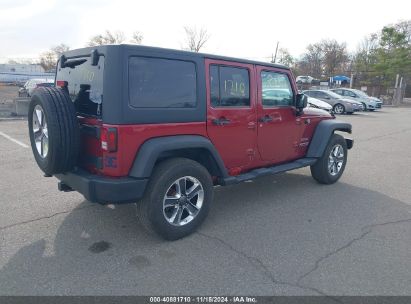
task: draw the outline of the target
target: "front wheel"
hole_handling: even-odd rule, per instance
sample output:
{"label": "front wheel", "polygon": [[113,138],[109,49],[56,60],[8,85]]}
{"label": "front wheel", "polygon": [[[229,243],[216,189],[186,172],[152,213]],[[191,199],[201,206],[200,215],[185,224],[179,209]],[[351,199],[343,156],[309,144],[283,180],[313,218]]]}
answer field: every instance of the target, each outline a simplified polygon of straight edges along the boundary
{"label": "front wheel", "polygon": [[345,107],[341,104],[336,104],[333,109],[335,114],[343,114],[345,111]]}
{"label": "front wheel", "polygon": [[315,180],[322,184],[332,184],[336,182],[342,175],[344,171],[346,165],[347,159],[347,145],[345,140],[343,136],[337,134],[333,134],[322,156],[315,164],[310,167],[312,176]]}
{"label": "front wheel", "polygon": [[176,240],[193,233],[204,220],[208,213],[213,197],[213,186],[211,177],[207,170],[200,164],[189,159],[181,158],[173,158],[162,162],[156,166],[152,175],[143,200],[137,204],[138,212],[138,216],[143,226],[150,231],[154,231],[166,240]]}

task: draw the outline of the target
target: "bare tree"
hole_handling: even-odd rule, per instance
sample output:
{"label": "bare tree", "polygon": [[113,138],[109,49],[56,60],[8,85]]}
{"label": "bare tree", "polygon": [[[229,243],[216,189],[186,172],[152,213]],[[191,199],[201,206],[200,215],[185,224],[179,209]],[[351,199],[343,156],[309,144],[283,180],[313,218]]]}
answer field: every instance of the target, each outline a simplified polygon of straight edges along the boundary
{"label": "bare tree", "polygon": [[280,58],[278,60],[279,63],[284,65],[290,67],[293,65],[295,60],[294,59],[286,48],[280,48],[278,51],[278,56],[276,57]]}
{"label": "bare tree", "polygon": [[368,82],[369,78],[374,76],[372,70],[371,72],[372,66],[376,63],[377,57],[377,50],[379,46],[379,39],[377,34],[371,34],[363,39],[358,46],[356,51],[353,55],[353,69],[356,74],[356,77],[359,81]]}
{"label": "bare tree", "polygon": [[320,44],[320,48],[322,49],[323,55],[323,70],[327,76],[331,76],[338,72],[339,73],[344,72],[344,68],[349,59],[346,46],[346,43],[339,43],[335,40],[323,40]]}
{"label": "bare tree", "polygon": [[324,56],[323,51],[319,43],[314,43],[316,44],[311,44],[307,46],[307,50],[298,64],[298,69],[302,75],[310,75],[316,78],[321,78],[323,73],[322,64],[323,58]]}
{"label": "bare tree", "polygon": [[53,47],[48,51],[44,52],[40,55],[39,62],[45,71],[49,71],[55,68],[57,63],[58,58],[62,55],[61,54],[69,50],[71,48],[67,45],[62,43],[62,44]]}
{"label": "bare tree", "polygon": [[54,51],[50,50],[45,52],[40,55],[40,64],[43,68],[45,71],[49,71],[56,67],[57,59],[56,53]]}
{"label": "bare tree", "polygon": [[70,48],[67,44],[62,43],[61,44],[56,46],[50,49],[55,52],[56,56],[59,57],[65,52],[71,49]]}
{"label": "bare tree", "polygon": [[142,44],[143,39],[143,35],[142,33],[138,31],[134,31],[132,35],[131,43],[136,44],[140,44],[138,45]]}
{"label": "bare tree", "polygon": [[126,39],[124,34],[122,31],[118,31],[112,32],[108,30],[106,30],[104,34],[94,35],[96,36],[91,37],[87,44],[87,46],[94,46],[108,44],[119,44],[125,41]]}
{"label": "bare tree", "polygon": [[184,28],[186,35],[186,37],[187,49],[194,52],[199,52],[200,50],[210,38],[210,35],[208,34],[206,29],[202,28],[199,30],[196,29],[196,27],[189,26],[185,26]]}

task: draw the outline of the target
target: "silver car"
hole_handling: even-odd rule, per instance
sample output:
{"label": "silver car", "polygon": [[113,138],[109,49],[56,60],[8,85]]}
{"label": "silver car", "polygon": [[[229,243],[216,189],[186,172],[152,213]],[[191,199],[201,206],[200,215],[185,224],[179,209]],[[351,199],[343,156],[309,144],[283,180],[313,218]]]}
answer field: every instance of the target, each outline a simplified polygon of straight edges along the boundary
{"label": "silver car", "polygon": [[351,114],[358,111],[362,111],[363,108],[361,103],[353,100],[344,98],[341,96],[329,90],[307,90],[302,92],[309,97],[316,98],[326,102],[332,106],[335,114],[341,114],[345,113],[347,114]]}
{"label": "silver car", "polygon": [[346,98],[360,102],[363,104],[364,110],[374,111],[376,109],[381,108],[382,102],[380,101],[376,101],[375,98],[369,96],[365,93],[362,91],[354,89],[342,88],[338,88],[336,89],[332,89],[330,90],[338,94],[344,98]]}

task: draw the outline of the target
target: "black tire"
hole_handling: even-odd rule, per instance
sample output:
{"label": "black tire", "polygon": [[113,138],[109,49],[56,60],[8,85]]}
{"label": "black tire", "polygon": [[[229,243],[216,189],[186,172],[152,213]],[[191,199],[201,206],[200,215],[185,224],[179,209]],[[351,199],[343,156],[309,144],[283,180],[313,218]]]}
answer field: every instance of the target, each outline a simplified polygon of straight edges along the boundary
{"label": "black tire", "polygon": [[[213,197],[213,185],[211,177],[207,170],[203,166],[196,162],[189,159],[181,158],[173,158],[159,163],[155,168],[149,182],[142,201],[137,203],[137,215],[141,223],[148,231],[156,233],[166,240],[176,240],[186,236],[194,232],[204,220],[208,213]],[[204,196],[202,205],[197,214],[191,221],[181,226],[176,226],[172,224],[166,219],[166,215],[163,211],[163,200],[170,187],[176,180],[188,176],[193,177],[199,181],[203,189]]]}
{"label": "black tire", "polygon": [[333,108],[333,112],[336,114],[341,114],[345,113],[346,110],[345,109],[344,105],[338,103],[336,104],[335,104]]}
{"label": "black tire", "polygon": [[[75,166],[78,158],[80,138],[79,126],[74,105],[67,93],[61,89],[52,87],[39,87],[33,93],[29,107],[28,118],[29,133],[32,150],[36,161],[41,170],[46,174],[50,175],[67,172]],[[42,109],[47,126],[48,140],[48,151],[43,157],[36,147],[33,128],[34,113],[35,109]]]}
{"label": "black tire", "polygon": [[362,103],[363,107],[363,111],[366,112],[367,111],[367,107],[365,103]]}
{"label": "black tire", "polygon": [[[336,182],[342,175],[344,171],[346,165],[347,159],[347,145],[345,140],[343,136],[337,134],[333,134],[330,139],[322,157],[313,165],[310,167],[312,176],[316,181],[322,184],[332,184]],[[343,162],[341,167],[337,174],[334,175],[330,173],[329,166],[329,159],[332,149],[338,145],[342,146],[343,152]]]}

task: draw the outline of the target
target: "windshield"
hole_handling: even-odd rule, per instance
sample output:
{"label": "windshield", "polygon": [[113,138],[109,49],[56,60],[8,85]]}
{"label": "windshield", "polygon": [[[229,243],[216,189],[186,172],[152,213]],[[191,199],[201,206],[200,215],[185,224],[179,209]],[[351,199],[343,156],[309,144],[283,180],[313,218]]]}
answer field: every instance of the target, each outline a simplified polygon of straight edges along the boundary
{"label": "windshield", "polygon": [[366,93],[360,90],[354,90],[357,94],[363,97],[369,97]]}

